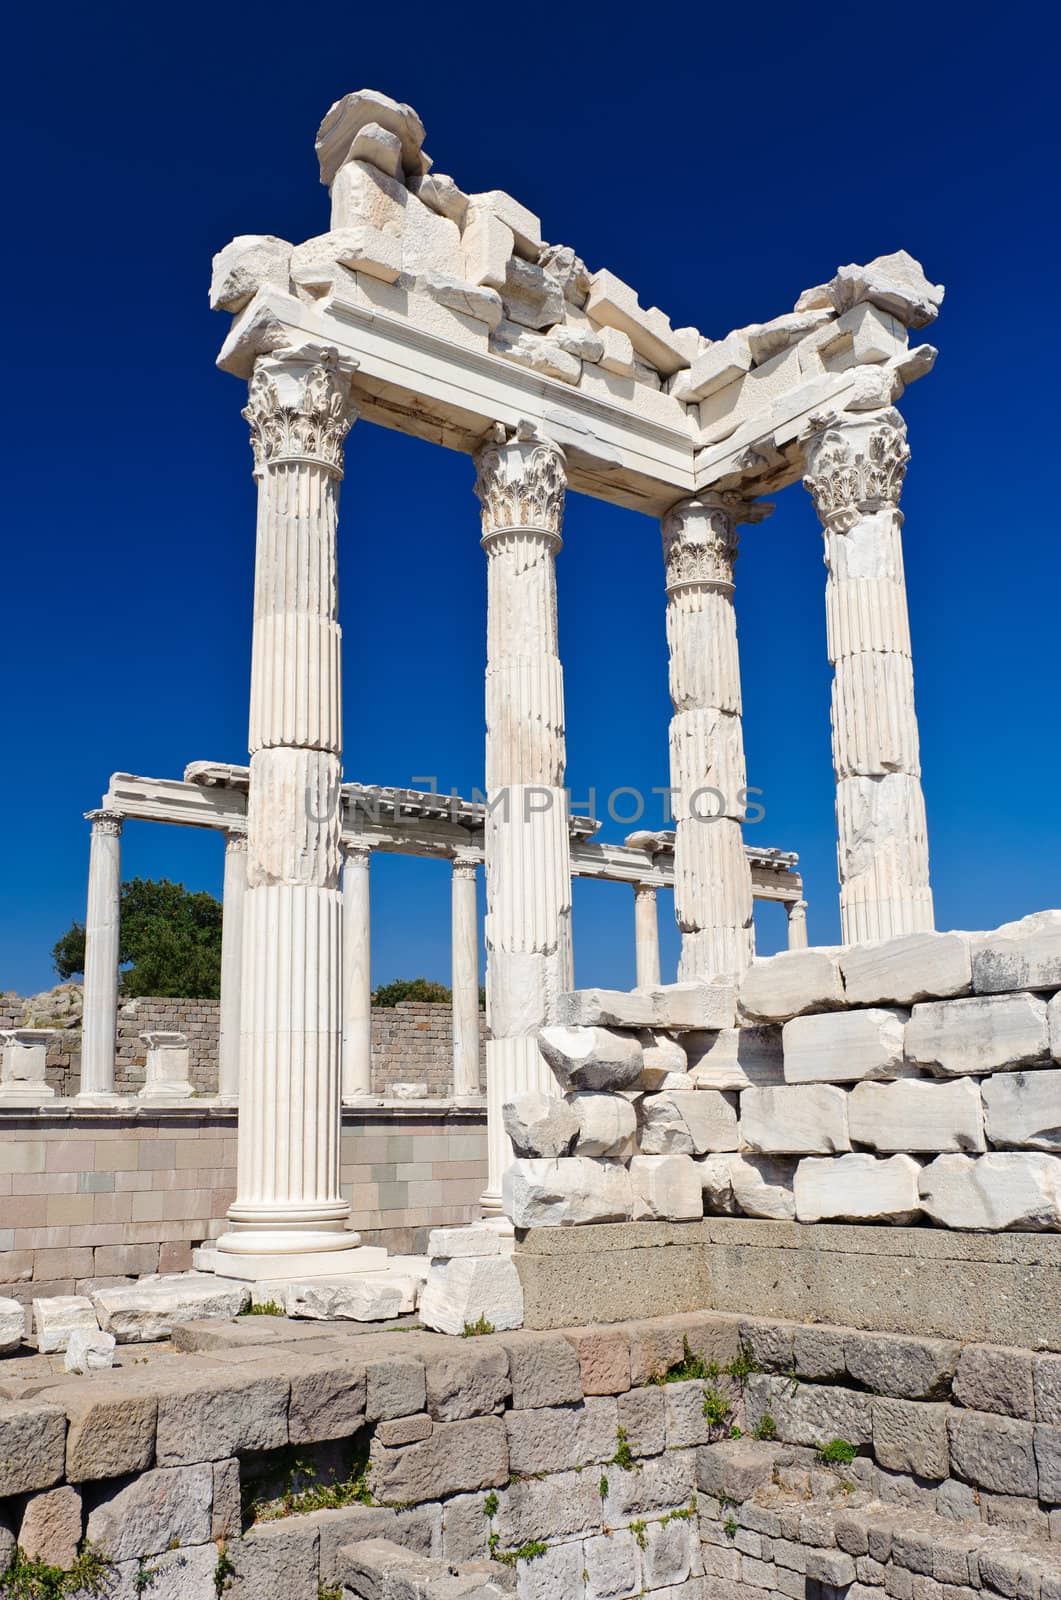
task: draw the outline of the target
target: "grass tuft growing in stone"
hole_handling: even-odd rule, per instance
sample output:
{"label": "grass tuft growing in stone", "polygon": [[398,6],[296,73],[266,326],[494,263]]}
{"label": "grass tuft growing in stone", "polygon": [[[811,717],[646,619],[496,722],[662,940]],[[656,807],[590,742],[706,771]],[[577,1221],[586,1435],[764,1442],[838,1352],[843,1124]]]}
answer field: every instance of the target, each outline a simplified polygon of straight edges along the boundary
{"label": "grass tuft growing in stone", "polygon": [[816,1453],[819,1461],[824,1464],[846,1464],[852,1462],[857,1454],[857,1447],[848,1441],[841,1438],[835,1438],[824,1445],[819,1447]]}
{"label": "grass tuft growing in stone", "polygon": [[681,1359],[662,1372],[654,1374],[651,1381],[658,1385],[686,1381],[698,1381],[714,1382],[721,1374],[722,1369],[714,1362],[705,1362],[702,1357],[691,1350],[687,1337],[683,1337],[683,1354]]}
{"label": "grass tuft growing in stone", "polygon": [[729,1401],[723,1393],[715,1387],[708,1385],[704,1389],[703,1408],[704,1417],[712,1427],[720,1427],[725,1424],[731,1413],[731,1406]]}
{"label": "grass tuft growing in stone", "polygon": [[756,1439],[770,1442],[777,1441],[777,1425],[773,1416],[768,1412],[764,1412],[753,1432]]}
{"label": "grass tuft growing in stone", "polygon": [[215,1595],[220,1599],[231,1585],[236,1575],[236,1570],[228,1554],[226,1541],[221,1540],[218,1545],[218,1557],[213,1576]]}
{"label": "grass tuft growing in stone", "polygon": [[460,1337],[465,1338],[490,1335],[496,1332],[495,1326],[482,1315],[473,1323],[465,1323]]}
{"label": "grass tuft growing in stone", "polygon": [[29,1558],[20,1547],[16,1548],[13,1560],[6,1572],[0,1575],[0,1595],[5,1600],[62,1600],[71,1595],[104,1596],[109,1592],[112,1566],[92,1545],[85,1543],[71,1568],[65,1569],[47,1564],[39,1557]]}
{"label": "grass tuft growing in stone", "polygon": [[547,1553],[548,1545],[541,1540],[531,1540],[512,1550],[503,1550],[499,1549],[500,1537],[496,1532],[490,1535],[488,1542],[491,1558],[505,1566],[515,1567],[519,1561],[529,1562],[539,1558]]}
{"label": "grass tuft growing in stone", "polygon": [[321,1583],[318,1586],[317,1600],[343,1600],[342,1591],[340,1587],[336,1586],[327,1586]]}
{"label": "grass tuft growing in stone", "polygon": [[239,1314],[240,1318],[255,1316],[273,1316],[286,1317],[285,1308],[272,1299],[258,1304],[252,1304]]}
{"label": "grass tuft growing in stone", "polygon": [[367,1451],[359,1452],[342,1477],[333,1466],[324,1471],[289,1447],[281,1456],[279,1466],[271,1475],[268,1494],[256,1493],[253,1485],[245,1499],[243,1509],[245,1523],[259,1523],[322,1510],[338,1509],[355,1504],[372,1505],[373,1499],[367,1483],[368,1465]]}
{"label": "grass tuft growing in stone", "polygon": [[630,1447],[626,1430],[620,1425],[617,1429],[617,1448],[616,1453],[608,1464],[616,1465],[625,1471],[633,1471],[638,1469],[638,1464]]}

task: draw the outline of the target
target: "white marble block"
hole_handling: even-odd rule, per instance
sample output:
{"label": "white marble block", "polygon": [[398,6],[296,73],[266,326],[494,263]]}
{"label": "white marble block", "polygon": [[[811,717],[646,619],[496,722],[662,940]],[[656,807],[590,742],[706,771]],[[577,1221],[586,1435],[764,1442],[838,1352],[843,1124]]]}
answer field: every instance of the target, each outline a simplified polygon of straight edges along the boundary
{"label": "white marble block", "polygon": [[627,1167],[576,1156],[550,1160],[518,1159],[509,1166],[503,1178],[504,1211],[516,1228],[553,1225],[566,1225],[629,1220],[631,1209],[631,1178]]}
{"label": "white marble block", "polygon": [[973,936],[972,949],[973,986],[977,994],[988,994],[1023,989],[1061,989],[1061,910],[1045,910],[1004,925],[993,931]]}
{"label": "white marble block", "polygon": [[421,1298],[418,1317],[425,1326],[450,1335],[459,1335],[468,1327],[484,1321],[498,1332],[522,1327],[524,1310],[522,1285],[511,1257],[506,1255],[489,1258],[460,1257],[443,1262],[433,1262]]}
{"label": "white marble block", "polygon": [[119,1344],[153,1341],[168,1338],[177,1322],[206,1317],[235,1317],[251,1304],[250,1286],[205,1273],[192,1272],[153,1277],[125,1287],[119,1286],[94,1291],[91,1296],[91,1308],[102,1329],[114,1334]]}
{"label": "white marble block", "polygon": [[630,1164],[633,1220],[669,1220],[674,1221],[695,1220],[703,1216],[703,1199],[700,1175],[697,1163],[687,1154],[635,1155]]}
{"label": "white marble block", "polygon": [[741,1149],[764,1154],[830,1154],[850,1150],[847,1116],[847,1098],[843,1090],[832,1085],[819,1084],[748,1089],[741,1095],[739,1133]]}
{"label": "white marble block", "polygon": [[892,1079],[902,1074],[904,1063],[904,1031],[907,1013],[900,1009],[871,1008],[860,1010],[800,1016],[786,1023],[782,1031],[785,1081],[791,1084],[842,1082],[869,1079]]}
{"label": "white marble block", "polygon": [[580,1156],[625,1160],[633,1153],[637,1126],[636,1112],[630,1101],[621,1095],[598,1091],[583,1090],[572,1094],[567,1104],[577,1119],[579,1129],[574,1152]]}
{"label": "white marble block", "polygon": [[810,949],[782,952],[771,957],[756,959],[743,975],[738,988],[738,1003],[743,1016],[760,1021],[783,1021],[806,1012],[823,1011],[844,1005],[844,995],[839,966],[835,955],[823,950]]}
{"label": "white marble block", "polygon": [[184,1099],[192,1097],[195,1091],[190,1081],[190,1047],[186,1037],[182,1032],[148,1031],[139,1036],[147,1047],[146,1062],[146,1080],[139,1097],[143,1099]]}
{"label": "white marble block", "polygon": [[940,1076],[989,1073],[1045,1062],[1049,1056],[1047,1009],[1043,999],[1030,993],[980,996],[914,1005],[906,1031],[906,1059]]}
{"label": "white marble block", "polygon": [[920,1209],[918,1186],[919,1164],[908,1155],[898,1154],[884,1160],[862,1153],[851,1153],[828,1159],[807,1158],[801,1161],[796,1170],[794,1185],[796,1219],[804,1224],[825,1220],[865,1222],[911,1223]]}
{"label": "white marble block", "polygon": [[0,1355],[6,1355],[17,1349],[22,1344],[25,1328],[25,1308],[17,1301],[6,1298],[0,1298]]}
{"label": "white marble block", "polygon": [[907,1006],[924,999],[949,997],[971,992],[972,974],[969,935],[958,932],[919,932],[872,944],[851,947],[840,954],[839,961],[848,1005],[873,1005],[889,1003]]}
{"label": "white marble block", "polygon": [[643,1064],[642,1046],[635,1036],[598,1026],[544,1027],[539,1036],[540,1051],[563,1090],[585,1089],[611,1090],[632,1086],[641,1075]]}
{"label": "white marble block", "polygon": [[76,1329],[95,1335],[99,1332],[96,1312],[89,1297],[76,1296],[53,1296],[34,1299],[32,1303],[33,1328],[38,1350],[41,1355],[65,1351],[71,1336]]}
{"label": "white marble block", "polygon": [[1061,1229],[1061,1159],[1048,1154],[1013,1152],[992,1152],[975,1158],[962,1155],[942,1155],[922,1169],[919,1182],[922,1208],[933,1220],[947,1227],[979,1231],[1017,1230],[1036,1231]]}
{"label": "white marble block", "polygon": [[724,1091],[778,1085],[784,1082],[781,1027],[751,1025],[711,1032],[687,1034],[685,1038],[689,1073],[699,1088]]}
{"label": "white marble block", "polygon": [[0,1104],[29,1106],[44,1103],[54,1098],[54,1089],[46,1083],[46,1066],[48,1046],[57,1029],[46,1029],[19,1028],[0,1031],[0,1043],[2,1050],[0,1061]]}
{"label": "white marble block", "polygon": [[986,1147],[979,1086],[970,1078],[944,1082],[904,1079],[890,1083],[862,1082],[855,1085],[848,1099],[848,1121],[851,1140],[880,1152],[983,1152]]}
{"label": "white marble block", "polygon": [[500,1236],[495,1228],[474,1224],[462,1227],[435,1228],[429,1232],[427,1244],[427,1255],[430,1260],[446,1260],[461,1257],[477,1257],[501,1254]]}
{"label": "white marble block", "polygon": [[1057,993],[1049,1002],[1047,1007],[1048,1019],[1049,1047],[1051,1056],[1054,1061],[1061,1063],[1061,993]]}
{"label": "white marble block", "polygon": [[740,1213],[751,1217],[772,1220],[794,1220],[795,1204],[793,1189],[794,1164],[763,1156],[734,1152],[708,1155],[699,1162],[705,1212],[729,1215]]}
{"label": "white marble block", "polygon": [[663,1030],[645,1030],[638,1033],[643,1052],[643,1068],[641,1086],[650,1090],[668,1087],[675,1074],[684,1075],[687,1071],[687,1054],[683,1044]]}
{"label": "white marble block", "polygon": [[678,1153],[701,1155],[711,1152],[736,1151],[738,1147],[737,1096],[716,1091],[695,1089],[687,1091],[666,1091],[645,1095],[640,1104],[641,1125],[640,1148],[643,1155]]}
{"label": "white marble block", "polygon": [[1018,1147],[1061,1153],[1061,1069],[1052,1067],[1041,1071],[1002,1073],[987,1077],[981,1084],[987,1136],[992,1145]]}
{"label": "white marble block", "polygon": [[283,1304],[288,1317],[324,1321],[347,1320],[370,1322],[390,1320],[415,1307],[415,1290],[410,1294],[411,1281],[384,1271],[329,1280],[319,1279],[289,1285]]}
{"label": "white marble block", "polygon": [[577,1117],[564,1101],[536,1090],[529,1090],[516,1095],[502,1106],[503,1124],[518,1157],[553,1158],[569,1154],[579,1133],[580,1124]]}
{"label": "white marble block", "polygon": [[645,1029],[716,1029],[733,1026],[735,1014],[735,993],[732,984],[689,981],[679,983],[646,987],[627,992],[598,989],[578,990],[559,996],[556,1013],[561,1023],[573,1026],[604,1026]]}
{"label": "white marble block", "polygon": [[113,1366],[117,1340],[112,1334],[96,1329],[76,1328],[69,1334],[64,1359],[64,1371],[84,1376],[93,1371],[109,1370]]}

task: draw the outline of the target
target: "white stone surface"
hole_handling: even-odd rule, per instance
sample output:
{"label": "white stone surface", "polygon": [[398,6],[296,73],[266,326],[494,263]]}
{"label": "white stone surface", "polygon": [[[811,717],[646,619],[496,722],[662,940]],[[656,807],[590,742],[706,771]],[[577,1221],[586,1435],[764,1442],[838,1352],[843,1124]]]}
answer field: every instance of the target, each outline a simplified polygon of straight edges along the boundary
{"label": "white stone surface", "polygon": [[372,1093],[371,1039],[371,904],[370,881],[371,851],[362,841],[342,841],[342,904],[343,926],[342,979],[343,988],[341,1081],[343,1101]]}
{"label": "white stone surface", "polygon": [[272,284],[287,290],[289,277],[289,265],[293,247],[286,241],[270,235],[244,235],[236,237],[213,258],[210,297],[210,308],[236,313],[245,307],[263,285]]}
{"label": "white stone surface", "polygon": [[113,1366],[117,1340],[113,1334],[98,1329],[76,1328],[68,1336],[64,1360],[64,1369],[68,1372],[83,1375],[93,1371],[109,1370]]}
{"label": "white stone surface", "polygon": [[806,1012],[821,1012],[844,1004],[844,993],[837,958],[825,950],[808,949],[781,952],[768,958],[757,958],[743,974],[738,990],[738,1004],[742,1016],[766,1022],[785,1021]]}
{"label": "white stone surface", "polygon": [[505,1213],[516,1228],[629,1220],[632,1202],[630,1173],[628,1167],[579,1156],[547,1160],[517,1159],[504,1174],[503,1188]]}
{"label": "white stone surface", "polygon": [[[674,983],[653,987],[646,992],[653,1010],[653,1021],[656,1028],[676,1031],[714,1029],[732,1026],[735,1019],[735,993],[732,984],[726,981],[710,982],[695,977]],[[709,825],[704,831],[712,831]]]}
{"label": "white stone surface", "polygon": [[900,1009],[868,1008],[859,1010],[796,1017],[785,1024],[782,1031],[785,1081],[792,1084],[845,1082],[866,1079],[893,1079],[904,1071],[904,1033],[907,1013]]}
{"label": "white stone surface", "polygon": [[780,1026],[745,1026],[685,1036],[690,1074],[697,1087],[724,1091],[778,1085],[784,1082],[782,1040]]}
{"label": "white stone surface", "polygon": [[865,1153],[853,1153],[825,1159],[805,1158],[796,1167],[794,1190],[797,1221],[807,1223],[829,1220],[856,1222],[871,1221],[902,1224],[913,1221],[920,1209],[918,1182],[920,1167],[909,1155],[897,1154],[881,1161]]}
{"label": "white stone surface", "polygon": [[34,1336],[40,1355],[66,1351],[70,1337],[76,1329],[96,1335],[99,1331],[97,1316],[90,1297],[76,1296],[53,1296],[37,1298],[32,1301],[32,1313]]}
{"label": "white stone surface", "polygon": [[655,1220],[694,1220],[703,1216],[703,1198],[698,1164],[687,1154],[636,1155],[630,1163],[630,1178],[632,1189],[632,1217],[634,1221]]}
{"label": "white stone surface", "polygon": [[365,1322],[384,1321],[398,1317],[409,1305],[411,1280],[393,1275],[388,1271],[358,1275],[334,1280],[320,1279],[289,1285],[285,1298],[285,1311],[288,1317],[323,1321],[350,1320]]}
{"label": "white stone surface", "polygon": [[558,998],[557,1009],[558,1022],[568,1026],[600,1026],[644,1030],[652,1027],[656,1021],[656,1008],[650,992],[594,989],[584,989],[563,994]]}
{"label": "white stone surface", "polygon": [[333,104],[321,122],[316,141],[322,184],[331,185],[338,171],[351,157],[351,148],[358,134],[367,126],[375,124],[397,136],[401,146],[404,170],[411,176],[427,172],[431,163],[422,150],[425,134],[423,124],[413,108],[375,90],[363,89],[344,96]]}
{"label": "white stone surface", "polygon": [[690,1091],[665,1091],[645,1095],[640,1104],[640,1150],[645,1154],[685,1153],[698,1155],[721,1151],[736,1151],[738,1147],[737,1096],[710,1090],[695,1089]]}
{"label": "white stone surface", "polygon": [[991,1075],[980,1083],[988,1139],[992,1145],[1017,1147],[1061,1153],[1061,1068],[1051,1067],[1041,1071],[1021,1071]]}
{"label": "white stone surface", "polygon": [[536,1158],[553,1158],[570,1154],[580,1131],[580,1122],[575,1110],[564,1101],[538,1090],[529,1090],[517,1095],[503,1105],[502,1112],[505,1131],[517,1156]]}
{"label": "white stone surface", "polygon": [[[91,1294],[89,1309],[93,1319],[103,1331],[114,1334],[119,1344],[153,1341],[169,1337],[176,1322],[208,1317],[235,1317],[250,1305],[251,1293],[247,1285],[195,1272],[144,1279],[133,1285],[96,1290]],[[86,1317],[82,1325],[89,1326]]]}
{"label": "white stone surface", "polygon": [[642,1083],[645,1088],[650,1089],[664,1087],[663,1079],[670,1074],[687,1072],[687,1053],[683,1046],[676,1038],[661,1030],[644,1030],[638,1034],[643,1049],[643,1064]]}
{"label": "white stone surface", "polygon": [[173,1031],[148,1031],[139,1035],[146,1048],[145,1084],[139,1093],[139,1098],[149,1101],[183,1100],[191,1098],[195,1091],[190,1079],[190,1047],[185,1033]]}
{"label": "white stone surface", "polygon": [[890,1003],[907,1006],[930,998],[944,998],[970,993],[972,979],[970,941],[968,934],[956,932],[944,933],[925,931],[870,945],[856,946],[842,951],[838,957],[848,1004],[857,1006]]}
{"label": "white stone surface", "polygon": [[829,1154],[848,1151],[850,1147],[847,1119],[847,1097],[841,1088],[825,1084],[747,1089],[740,1097],[740,1149],[765,1154]]}
{"label": "white stone surface", "polygon": [[465,1256],[474,1257],[495,1255],[500,1253],[500,1238],[495,1228],[473,1224],[463,1227],[434,1228],[428,1234],[427,1253],[429,1260],[443,1259],[447,1260]]}
{"label": "white stone surface", "polygon": [[979,1087],[969,1078],[944,1083],[907,1078],[891,1083],[863,1082],[854,1086],[847,1103],[850,1139],[880,1152],[980,1152],[985,1150],[984,1120]]}
{"label": "white stone surface", "polygon": [[940,1076],[989,1073],[1043,1063],[1049,1058],[1049,1040],[1045,1000],[1028,992],[970,997],[915,1005],[907,1025],[905,1049],[908,1060]]}
{"label": "white stone surface", "polygon": [[0,1298],[0,1355],[6,1355],[17,1349],[22,1344],[25,1328],[25,1308],[17,1301],[6,1298]]}
{"label": "white stone surface", "polygon": [[85,936],[84,1004],[82,1028],[81,1077],[78,1098],[82,1103],[109,1102],[113,1096],[119,965],[119,940],[122,815],[101,809],[85,816],[92,823]]}
{"label": "white stone surface", "polygon": [[2,1058],[0,1062],[0,1104],[29,1107],[46,1103],[54,1098],[54,1089],[46,1082],[47,1052],[49,1044],[57,1030],[48,1028],[17,1028],[0,1031]]}
{"label": "white stone surface", "polygon": [[973,936],[972,955],[974,989],[979,995],[1025,989],[1061,989],[1061,910],[1045,910],[1001,926],[997,930]]}
{"label": "white stone surface", "polygon": [[633,1153],[637,1126],[636,1112],[630,1101],[619,1094],[586,1090],[573,1093],[568,1102],[578,1121],[579,1130],[575,1150],[577,1155],[623,1161]]}
{"label": "white stone surface", "polygon": [[610,1090],[633,1086],[640,1076],[643,1066],[642,1046],[636,1036],[600,1027],[575,1027],[551,1026],[543,1029],[539,1036],[540,1050],[563,1090],[586,1089]]}
{"label": "white stone surface", "polygon": [[944,296],[944,286],[932,284],[927,278],[920,263],[903,249],[888,255],[881,256],[862,266],[853,264],[840,267],[830,286],[834,306],[841,312],[861,301],[868,301],[889,313],[911,328],[921,328],[936,318]]}
{"label": "white stone surface", "polygon": [[922,1207],[929,1217],[947,1227],[980,1231],[1006,1230],[1033,1231],[1061,1229],[1061,1159],[1045,1153],[993,1152],[980,1156],[942,1155],[922,1169],[919,1184]]}
{"label": "white stone surface", "polygon": [[247,845],[245,828],[226,831],[223,889],[223,913],[220,988],[220,1007],[218,1049],[218,1097],[224,1104],[238,1104],[239,1086],[240,1026],[242,999],[243,915],[247,880]]}
{"label": "white stone surface", "polygon": [[522,1327],[524,1310],[522,1284],[510,1256],[491,1258],[458,1258],[443,1262],[433,1262],[420,1303],[419,1318],[425,1326],[447,1334],[460,1335],[467,1325],[474,1325],[483,1319],[498,1332]]}
{"label": "white stone surface", "polygon": [[706,1213],[730,1215],[738,1213],[768,1220],[794,1220],[795,1204],[793,1189],[794,1164],[759,1155],[731,1152],[706,1156],[699,1164]]}

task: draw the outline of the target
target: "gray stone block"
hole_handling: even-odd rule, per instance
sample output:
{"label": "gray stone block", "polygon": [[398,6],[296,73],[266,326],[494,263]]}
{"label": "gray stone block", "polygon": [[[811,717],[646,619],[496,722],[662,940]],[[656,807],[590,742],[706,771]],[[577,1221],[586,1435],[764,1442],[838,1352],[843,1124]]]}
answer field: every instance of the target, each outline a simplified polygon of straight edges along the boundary
{"label": "gray stone block", "polygon": [[577,1403],[584,1397],[578,1352],[563,1335],[526,1331],[517,1331],[496,1336],[497,1342],[507,1354],[513,1409],[527,1409]]}
{"label": "gray stone block", "polygon": [[753,1374],[745,1383],[745,1404],[749,1429],[756,1429],[767,1414],[773,1418],[779,1439],[790,1443],[820,1447],[837,1437],[857,1446],[870,1444],[872,1436],[870,1396],[839,1388],[800,1383],[790,1379],[766,1374]]}
{"label": "gray stone block", "polygon": [[842,1382],[847,1375],[845,1356],[845,1334],[851,1330],[834,1327],[799,1326],[795,1328],[793,1336],[793,1351],[795,1371],[800,1378],[829,1382]]}
{"label": "gray stone block", "polygon": [[880,1394],[909,1399],[937,1399],[949,1394],[951,1380],[957,1366],[960,1348],[956,1343],[898,1335],[853,1332],[845,1337],[845,1357],[848,1373],[868,1389]]}
{"label": "gray stone block", "polygon": [[645,1531],[645,1544],[642,1553],[642,1566],[644,1586],[649,1593],[671,1586],[683,1585],[687,1579],[700,1575],[701,1567],[698,1528],[695,1516],[651,1523]]}
{"label": "gray stone block", "polygon": [[29,1558],[39,1558],[47,1565],[67,1569],[73,1565],[82,1535],[82,1497],[77,1489],[68,1485],[32,1495],[23,1510],[17,1543]]}
{"label": "gray stone block", "polygon": [[[114,1569],[111,1574],[112,1586],[105,1592],[114,1600],[139,1600],[142,1594],[150,1595],[151,1600],[216,1600],[215,1576],[218,1560],[218,1550],[214,1544],[209,1543],[160,1553],[144,1561],[121,1562],[117,1568],[117,1590],[113,1585]],[[149,1579],[147,1588],[143,1587],[145,1576]]]}
{"label": "gray stone block", "polygon": [[740,1321],[740,1341],[760,1371],[791,1372],[795,1358],[794,1350],[797,1325],[791,1322],[745,1318]]}
{"label": "gray stone block", "polygon": [[290,1389],[286,1376],[245,1376],[226,1371],[215,1376],[184,1372],[158,1394],[156,1461],[159,1466],[178,1466],[204,1461],[220,1460],[246,1450],[277,1449],[288,1442],[287,1414]]}
{"label": "gray stone block", "polygon": [[1035,1416],[1038,1421],[1061,1426],[1061,1355],[1044,1354],[1033,1357],[1033,1379]]}
{"label": "gray stone block", "polygon": [[382,1538],[420,1555],[439,1557],[442,1553],[442,1508],[437,1505],[420,1506],[399,1511],[389,1508],[355,1505],[336,1509],[316,1512],[303,1519],[318,1530],[320,1581],[327,1586],[339,1581],[343,1564],[342,1551],[345,1546],[363,1539]]}
{"label": "gray stone block", "polygon": [[486,1514],[484,1493],[454,1495],[443,1504],[443,1553],[447,1561],[458,1562],[487,1558],[489,1551],[488,1540],[492,1525]]}
{"label": "gray stone block", "polygon": [[949,1419],[950,1451],[954,1471],[968,1482],[998,1493],[1036,1497],[1038,1485],[1032,1425],[1021,1421],[974,1412],[957,1412]]}
{"label": "gray stone block", "polygon": [[426,1378],[423,1363],[413,1357],[395,1356],[370,1361],[368,1368],[366,1413],[370,1420],[395,1417],[424,1411],[426,1407]]}
{"label": "gray stone block", "polygon": [[66,1419],[63,1409],[43,1401],[0,1401],[0,1497],[48,1488],[62,1478],[64,1470]]}
{"label": "gray stone block", "polygon": [[1061,1428],[1039,1423],[1034,1428],[1034,1445],[1038,1476],[1038,1498],[1052,1505],[1061,1505]]}
{"label": "gray stone block", "polygon": [[578,1406],[550,1408],[528,1411],[510,1411],[505,1418],[511,1467],[514,1473],[556,1472],[609,1460],[615,1454],[617,1431],[617,1405],[613,1397],[591,1397]]}
{"label": "gray stone block", "polygon": [[642,1591],[641,1553],[637,1540],[628,1531],[619,1530],[586,1539],[583,1548],[586,1600],[617,1600],[621,1597],[637,1595]]}
{"label": "gray stone block", "polygon": [[579,1600],[585,1593],[582,1577],[583,1565],[582,1546],[580,1542],[555,1544],[549,1547],[544,1554],[531,1560],[520,1560],[517,1564],[517,1593],[520,1600],[557,1600],[561,1596]]}
{"label": "gray stone block", "polygon": [[659,1386],[653,1385],[631,1390],[617,1397],[617,1428],[622,1430],[630,1450],[637,1457],[657,1455],[664,1450],[666,1442],[664,1390]]}
{"label": "gray stone block", "polygon": [[509,1456],[505,1424],[500,1418],[486,1417],[436,1424],[429,1439],[394,1450],[380,1447],[373,1451],[370,1486],[376,1499],[383,1503],[409,1504],[438,1499],[451,1494],[503,1486],[509,1479]]}
{"label": "gray stone block", "polygon": [[663,1385],[665,1409],[666,1443],[669,1449],[696,1446],[708,1443],[718,1433],[704,1414],[705,1384],[699,1381],[682,1381]]}
{"label": "gray stone block", "polygon": [[150,1470],[127,1482],[100,1491],[101,1497],[89,1513],[85,1536],[108,1558],[118,1562],[156,1555],[176,1544],[181,1546],[203,1544],[211,1538],[211,1515],[213,1492],[213,1471],[210,1464]]}
{"label": "gray stone block", "polygon": [[899,1399],[878,1397],[871,1401],[874,1455],[879,1463],[890,1470],[909,1473],[930,1479],[945,1479],[949,1472],[948,1416],[953,1408],[944,1403],[921,1403]]}
{"label": "gray stone block", "polygon": [[494,1413],[511,1393],[506,1352],[500,1347],[481,1346],[476,1339],[450,1341],[449,1349],[432,1351],[426,1363],[426,1384],[427,1412],[437,1420],[452,1421]]}
{"label": "gray stone block", "polygon": [[[595,1530],[602,1524],[600,1473],[588,1470],[580,1472],[564,1472],[537,1479],[514,1480],[500,1496],[494,1524],[503,1548],[517,1548],[530,1541],[567,1538]],[[600,1469],[610,1482],[620,1469],[607,1465]]]}
{"label": "gray stone block", "polygon": [[85,1377],[44,1392],[43,1398],[59,1402],[65,1411],[68,1422],[66,1441],[66,1478],[73,1482],[112,1478],[146,1469],[154,1461],[157,1402],[155,1395],[126,1384]]}
{"label": "gray stone block", "polygon": [[213,1497],[211,1527],[211,1539],[216,1540],[238,1537],[241,1531],[241,1495],[239,1461],[234,1458],[213,1463]]}
{"label": "gray stone block", "polygon": [[954,1397],[964,1407],[978,1411],[998,1413],[1025,1420],[1033,1420],[1035,1414],[1032,1375],[1032,1357],[1030,1352],[1013,1347],[971,1344],[962,1350],[953,1382]]}
{"label": "gray stone block", "polygon": [[667,1451],[664,1455],[643,1460],[636,1471],[625,1471],[610,1465],[605,1466],[609,1487],[603,1510],[603,1524],[609,1526],[627,1526],[633,1521],[687,1506],[696,1488],[696,1450]]}
{"label": "gray stone block", "polygon": [[310,1348],[289,1364],[290,1397],[288,1423],[290,1443],[297,1444],[351,1437],[365,1421],[367,1390],[367,1376],[365,1370],[339,1358],[327,1355],[313,1355]]}
{"label": "gray stone block", "polygon": [[696,1481],[698,1489],[717,1498],[723,1497],[739,1503],[747,1500],[758,1490],[771,1482],[774,1468],[780,1452],[775,1444],[743,1439],[704,1445],[696,1451]]}

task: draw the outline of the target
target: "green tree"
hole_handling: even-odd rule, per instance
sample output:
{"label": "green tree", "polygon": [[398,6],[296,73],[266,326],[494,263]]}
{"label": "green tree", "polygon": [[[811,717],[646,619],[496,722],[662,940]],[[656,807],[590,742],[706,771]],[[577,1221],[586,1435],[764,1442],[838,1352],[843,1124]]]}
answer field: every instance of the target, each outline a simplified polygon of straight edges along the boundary
{"label": "green tree", "polygon": [[[121,967],[121,992],[129,998],[148,995],[167,997],[216,998],[220,995],[220,967],[223,905],[207,892],[192,892],[171,881],[135,878],[121,885],[119,955]],[[83,974],[85,958],[85,928],[76,920],[55,944],[52,953],[55,969],[63,980]]]}
{"label": "green tree", "polygon": [[420,977],[412,979],[398,979],[375,990],[372,995],[372,1004],[378,1007],[391,1008],[405,1001],[452,1004],[452,990],[442,984]]}

